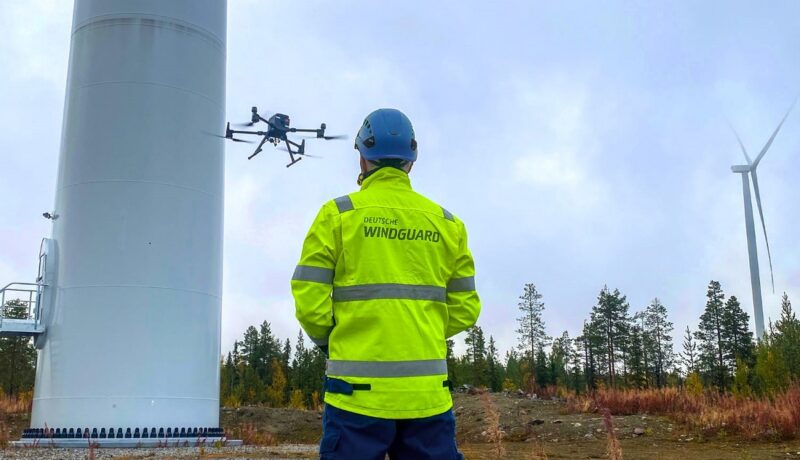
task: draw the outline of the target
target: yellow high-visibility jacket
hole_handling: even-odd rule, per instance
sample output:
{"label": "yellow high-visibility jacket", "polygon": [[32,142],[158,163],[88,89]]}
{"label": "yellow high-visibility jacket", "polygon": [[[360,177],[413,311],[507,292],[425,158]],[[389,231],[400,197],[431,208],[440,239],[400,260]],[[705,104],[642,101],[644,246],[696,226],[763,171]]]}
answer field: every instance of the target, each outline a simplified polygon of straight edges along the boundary
{"label": "yellow high-visibility jacket", "polygon": [[473,259],[467,245],[467,234],[463,223],[448,211],[412,190],[408,175],[399,169],[386,167],[375,172],[364,181],[360,191],[327,202],[319,212],[304,242],[301,258],[291,282],[297,318],[314,343],[330,350],[326,373],[329,380],[338,384],[327,388],[325,402],[337,408],[369,416],[391,419],[421,418],[441,414],[453,407],[447,379],[446,339],[470,327],[476,322],[480,309],[480,301],[475,288]]}

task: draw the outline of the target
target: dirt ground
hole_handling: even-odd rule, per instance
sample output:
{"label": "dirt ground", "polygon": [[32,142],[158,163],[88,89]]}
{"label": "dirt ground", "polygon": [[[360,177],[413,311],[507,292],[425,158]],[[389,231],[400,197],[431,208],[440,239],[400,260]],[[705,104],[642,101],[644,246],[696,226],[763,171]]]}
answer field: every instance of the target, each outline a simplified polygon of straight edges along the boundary
{"label": "dirt ground", "polygon": [[[505,455],[501,456],[495,450],[495,446],[486,442],[488,437],[485,404],[478,395],[454,394],[454,408],[458,423],[457,441],[467,459],[520,459],[541,458],[534,455],[543,451],[548,458],[571,459],[606,458],[607,437],[600,414],[565,414],[563,402],[534,400],[515,395],[493,394],[491,400],[499,412]],[[234,437],[273,441],[279,444],[241,450],[207,448],[203,453],[194,450],[167,453],[151,450],[120,455],[119,451],[101,449],[95,458],[295,458],[316,458],[315,446],[321,435],[321,412],[257,407],[244,407],[236,409],[222,409],[221,424]],[[800,440],[752,443],[729,437],[704,438],[701,434],[688,432],[665,418],[645,415],[613,417],[624,459],[678,459],[683,460],[800,458]],[[18,439],[22,430],[28,426],[28,416],[20,415],[7,418],[2,422],[10,432],[10,439]],[[39,458],[28,450],[9,449],[0,451],[0,458]],[[86,451],[78,449],[69,454],[58,454],[57,458],[86,458]]]}

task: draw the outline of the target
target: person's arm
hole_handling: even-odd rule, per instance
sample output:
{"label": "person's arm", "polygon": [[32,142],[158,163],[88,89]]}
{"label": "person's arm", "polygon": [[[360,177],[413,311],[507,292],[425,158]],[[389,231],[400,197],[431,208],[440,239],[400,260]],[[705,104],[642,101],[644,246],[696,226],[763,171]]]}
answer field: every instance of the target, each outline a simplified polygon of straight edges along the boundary
{"label": "person's arm", "polygon": [[466,230],[462,222],[458,221],[460,228],[461,238],[453,272],[447,286],[447,299],[449,318],[445,337],[451,337],[473,326],[477,320],[481,309],[480,300],[475,287],[475,271],[473,258],[467,244],[467,235]]}
{"label": "person's arm", "polygon": [[329,335],[334,324],[331,296],[335,267],[339,249],[339,236],[338,213],[333,200],[322,207],[308,233],[305,239],[300,260],[295,270],[291,283],[292,293],[295,300],[296,316],[302,327],[314,343],[325,351],[327,348]]}

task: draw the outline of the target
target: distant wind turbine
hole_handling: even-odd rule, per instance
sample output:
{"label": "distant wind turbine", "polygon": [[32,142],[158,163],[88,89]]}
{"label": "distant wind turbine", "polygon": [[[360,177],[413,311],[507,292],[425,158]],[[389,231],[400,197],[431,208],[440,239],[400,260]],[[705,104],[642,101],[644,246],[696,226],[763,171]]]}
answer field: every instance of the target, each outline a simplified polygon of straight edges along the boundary
{"label": "distant wind turbine", "polygon": [[774,294],[774,278],[770,248],[767,235],[760,195],[757,173],[757,167],[771,145],[794,106],[797,100],[794,101],[775,130],[754,161],[749,156],[738,134],[733,130],[747,163],[746,165],[735,165],[731,168],[733,172],[741,174],[743,186],[745,220],[748,249],[755,324],[757,338],[762,339],[764,332],[763,304],[757,251],[752,203],[750,191],[750,177],[752,177],[753,187],[767,249],[770,269],[772,289]]}

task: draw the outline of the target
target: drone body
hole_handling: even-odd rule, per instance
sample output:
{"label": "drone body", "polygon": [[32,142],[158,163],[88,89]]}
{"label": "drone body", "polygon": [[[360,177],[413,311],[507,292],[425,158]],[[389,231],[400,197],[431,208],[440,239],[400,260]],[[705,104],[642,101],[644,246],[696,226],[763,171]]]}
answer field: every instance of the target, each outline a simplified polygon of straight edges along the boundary
{"label": "drone body", "polygon": [[266,119],[259,115],[257,107],[252,107],[251,121],[243,126],[253,126],[260,122],[267,123],[267,131],[258,131],[236,130],[230,128],[230,123],[227,124],[224,138],[237,142],[252,142],[232,137],[236,134],[240,134],[261,136],[262,138],[255,150],[247,159],[251,159],[261,152],[264,144],[268,142],[277,147],[283,141],[290,157],[289,167],[301,160],[303,156],[311,156],[305,153],[305,139],[298,143],[288,138],[286,134],[299,132],[308,133],[315,133],[314,138],[329,140],[345,138],[342,136],[325,136],[326,123],[322,123],[318,129],[308,129],[294,128],[290,126],[290,116],[278,112]]}

